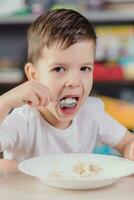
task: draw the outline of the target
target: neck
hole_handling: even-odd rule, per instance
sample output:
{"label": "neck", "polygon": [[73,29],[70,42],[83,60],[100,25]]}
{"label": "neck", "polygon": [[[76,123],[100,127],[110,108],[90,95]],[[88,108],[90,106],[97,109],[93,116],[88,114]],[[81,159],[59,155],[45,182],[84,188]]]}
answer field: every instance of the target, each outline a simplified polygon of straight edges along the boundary
{"label": "neck", "polygon": [[64,121],[64,122],[57,119],[56,116],[53,115],[48,109],[43,107],[39,107],[38,110],[44,119],[50,124],[56,128],[60,129],[64,129],[70,126],[71,122],[69,121]]}

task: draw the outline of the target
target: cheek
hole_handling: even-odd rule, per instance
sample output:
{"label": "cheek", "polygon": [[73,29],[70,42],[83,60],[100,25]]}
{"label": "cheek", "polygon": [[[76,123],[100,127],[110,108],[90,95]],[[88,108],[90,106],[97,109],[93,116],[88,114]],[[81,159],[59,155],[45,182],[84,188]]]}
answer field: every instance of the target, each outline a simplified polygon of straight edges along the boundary
{"label": "cheek", "polygon": [[60,92],[62,87],[60,83],[57,81],[58,82],[54,81],[49,82],[49,85],[48,86],[51,91],[52,94],[57,97],[57,96]]}
{"label": "cheek", "polygon": [[86,91],[90,91],[92,89],[93,83],[93,76],[91,74],[91,76],[86,78],[84,81],[84,86]]}

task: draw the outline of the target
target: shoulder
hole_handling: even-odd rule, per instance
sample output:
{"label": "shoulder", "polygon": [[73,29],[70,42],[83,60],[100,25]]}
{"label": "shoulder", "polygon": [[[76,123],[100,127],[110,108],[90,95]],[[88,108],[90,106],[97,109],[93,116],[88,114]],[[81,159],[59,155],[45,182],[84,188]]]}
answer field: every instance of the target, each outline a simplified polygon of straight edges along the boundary
{"label": "shoulder", "polygon": [[89,112],[93,114],[94,113],[95,114],[101,112],[105,111],[104,110],[104,104],[102,100],[96,97],[88,97],[85,103],[81,109],[80,111],[82,112],[89,113]]}
{"label": "shoulder", "polygon": [[95,97],[88,97],[86,104],[88,106],[92,106],[97,108],[98,109],[104,109],[104,105],[103,101],[99,98]]}
{"label": "shoulder", "polygon": [[37,110],[32,107],[28,105],[24,105],[24,106],[17,108],[16,108],[12,111],[11,115],[16,117],[26,119],[24,120],[29,120],[29,119],[37,117],[39,114]]}
{"label": "shoulder", "polygon": [[1,124],[1,131],[4,127],[4,131],[5,129],[7,133],[8,129],[11,132],[16,132],[18,134],[24,132],[22,133],[27,133],[27,130],[29,130],[31,126],[32,127],[34,128],[36,125],[37,114],[35,114],[39,111],[37,111],[31,107],[26,105],[23,106],[18,108],[15,108],[12,112],[8,114]]}
{"label": "shoulder", "polygon": [[105,114],[104,108],[104,104],[102,100],[96,97],[88,97],[86,101],[82,107],[80,109],[77,116],[77,119],[84,123],[86,123],[90,121],[91,120],[95,121],[94,122],[99,120],[99,119],[103,118],[104,112]]}

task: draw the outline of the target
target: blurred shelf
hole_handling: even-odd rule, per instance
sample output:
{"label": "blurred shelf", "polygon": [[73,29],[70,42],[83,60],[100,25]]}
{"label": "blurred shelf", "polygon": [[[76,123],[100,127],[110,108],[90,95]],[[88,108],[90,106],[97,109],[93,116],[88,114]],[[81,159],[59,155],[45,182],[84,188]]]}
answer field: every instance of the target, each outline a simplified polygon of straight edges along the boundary
{"label": "blurred shelf", "polygon": [[134,80],[120,80],[106,81],[108,80],[104,81],[95,81],[94,79],[94,84],[97,86],[101,86],[106,85],[104,86],[108,85],[107,86],[112,85],[115,86],[113,85],[125,86],[134,85]]}
{"label": "blurred shelf", "polygon": [[11,87],[12,88],[18,85],[19,85],[25,81],[19,81],[17,82],[10,82],[12,83],[8,82],[4,83],[0,82],[0,88],[6,88]]}
{"label": "blurred shelf", "polygon": [[38,16],[30,15],[27,15],[23,16],[0,16],[0,24],[29,24],[33,22],[37,17]]}
{"label": "blurred shelf", "polygon": [[24,74],[20,68],[15,68],[9,69],[11,68],[7,68],[3,70],[0,70],[0,84],[9,83],[14,83],[21,82],[24,78]]}
{"label": "blurred shelf", "polygon": [[134,125],[133,121],[134,117],[134,104],[126,101],[119,100],[117,99],[104,96],[100,96],[100,97],[104,103],[106,111],[115,119],[122,124],[128,128],[128,129],[133,130],[134,130]]}
{"label": "blurred shelf", "polygon": [[104,10],[100,11],[95,11],[95,12],[93,11],[87,12],[83,15],[89,19],[93,22],[127,22],[134,21],[134,12],[133,10],[127,11],[128,10],[124,11],[126,10],[121,11],[123,10],[119,10],[113,11],[115,10],[111,11],[113,10],[102,11]]}
{"label": "blurred shelf", "polygon": [[21,81],[23,82],[16,82],[12,83],[14,82],[10,83],[6,82],[8,83],[0,83],[0,95],[1,95],[10,90],[14,88],[15,87],[16,87],[25,81]]}
{"label": "blurred shelf", "polygon": [[[83,15],[89,19],[93,22],[126,22],[130,21],[133,22],[134,20],[134,11],[132,10],[128,11],[122,10],[124,11],[119,10],[113,11],[111,10],[107,11],[101,10],[103,11],[88,11],[83,13]],[[30,15],[20,16],[0,16],[0,24],[29,24],[33,22],[38,16],[37,15],[33,15],[29,14]]]}
{"label": "blurred shelf", "polygon": [[116,81],[94,81],[92,92],[94,94],[99,94],[105,96],[113,97],[115,98],[122,99],[133,102],[134,92],[133,93],[134,89],[134,80],[126,80],[118,81],[114,80]]}

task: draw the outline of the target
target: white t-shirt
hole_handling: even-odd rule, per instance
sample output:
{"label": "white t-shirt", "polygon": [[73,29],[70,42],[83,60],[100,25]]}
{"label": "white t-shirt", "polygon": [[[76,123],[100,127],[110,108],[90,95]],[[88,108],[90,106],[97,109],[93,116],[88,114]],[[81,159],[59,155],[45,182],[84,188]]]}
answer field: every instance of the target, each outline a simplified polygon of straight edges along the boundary
{"label": "white t-shirt", "polygon": [[89,97],[86,102],[76,115],[71,125],[67,128],[63,130],[55,128],[46,121],[43,118],[38,111],[30,106],[26,105],[19,108],[14,109],[12,113],[7,116],[0,126],[0,150],[6,152],[6,159],[14,159],[19,162],[26,159],[36,156],[47,154],[60,153],[91,153],[95,146],[96,142],[101,142],[113,146],[117,145],[121,140],[126,132],[126,128],[120,124],[108,115],[104,110],[104,106],[101,100],[93,97]]}

